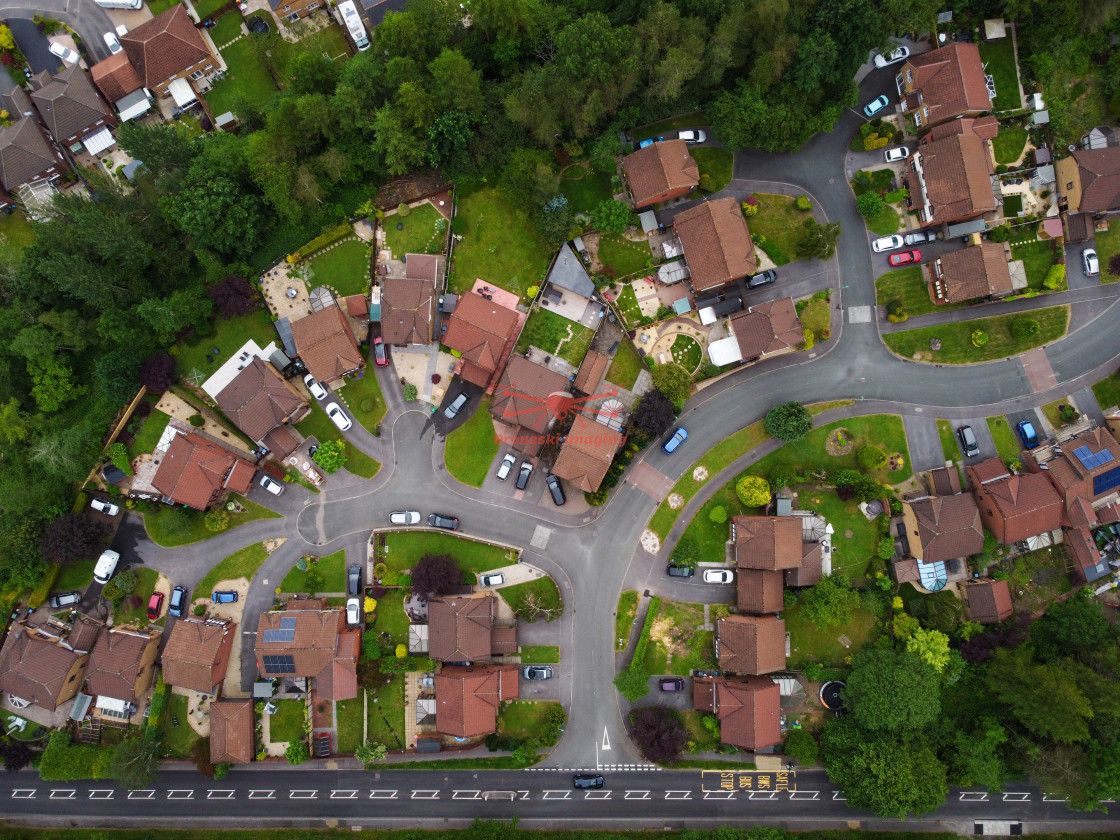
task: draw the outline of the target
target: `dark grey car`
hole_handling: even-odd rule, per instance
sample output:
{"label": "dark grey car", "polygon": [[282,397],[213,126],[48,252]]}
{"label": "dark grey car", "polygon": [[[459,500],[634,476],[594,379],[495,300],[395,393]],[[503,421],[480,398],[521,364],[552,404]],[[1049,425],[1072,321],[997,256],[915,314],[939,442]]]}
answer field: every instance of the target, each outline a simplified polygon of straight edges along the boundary
{"label": "dark grey car", "polygon": [[554,475],[549,474],[546,479],[546,483],[555,505],[560,506],[564,505],[566,501],[564,493],[559,479]]}
{"label": "dark grey car", "polygon": [[767,269],[751,276],[747,282],[747,288],[755,288],[764,285],[770,284],[775,282],[777,278],[776,272],[772,269]]}
{"label": "dark grey car", "polygon": [[358,596],[361,590],[361,566],[356,564],[348,567],[347,580],[347,594],[350,596]]}
{"label": "dark grey car", "polygon": [[517,490],[524,490],[530,478],[534,468],[533,464],[528,461],[523,461],[521,465],[515,486]]}

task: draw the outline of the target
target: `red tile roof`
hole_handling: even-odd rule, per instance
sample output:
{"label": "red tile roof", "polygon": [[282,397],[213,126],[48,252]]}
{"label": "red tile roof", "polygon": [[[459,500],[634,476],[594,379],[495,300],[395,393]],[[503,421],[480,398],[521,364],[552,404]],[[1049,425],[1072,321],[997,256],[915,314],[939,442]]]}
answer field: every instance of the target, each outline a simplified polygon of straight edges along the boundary
{"label": "red tile roof", "polygon": [[740,569],[737,574],[737,606],[740,611],[756,614],[779,613],[783,608],[783,571],[767,571],[755,569]]}
{"label": "red tile roof", "polygon": [[680,213],[674,219],[674,229],[682,244],[684,255],[691,273],[691,282],[694,290],[699,291],[723,285],[733,280],[755,273],[758,269],[753,243],[739,205],[735,199],[731,197],[707,201]]}
{"label": "red tile roof", "polygon": [[914,165],[922,167],[923,179],[912,179],[920,185],[924,185],[924,195],[919,196],[919,200],[928,205],[932,217],[929,221],[937,223],[948,223],[969,218],[998,208],[991,180],[993,169],[986,143],[974,135],[954,135],[920,147],[916,153]]}
{"label": "red tile roof", "polygon": [[178,4],[133,29],[120,37],[120,43],[145,86],[153,89],[197,62],[210,61],[217,64],[205,41],[190,18],[183,3]]}
{"label": "red tile roof", "polygon": [[1008,249],[1005,244],[988,242],[947,253],[927,264],[930,297],[935,304],[962,302],[984,297],[1006,295],[1013,291],[1008,259]]}
{"label": "red tile roof", "polygon": [[[405,254],[405,277],[411,279],[418,279],[426,281],[433,289],[437,287],[443,275],[446,258],[441,255],[419,254]],[[431,206],[436,206],[433,202]]]}
{"label": "red tile roof", "polygon": [[98,128],[98,123],[111,126],[117,122],[115,117],[95,87],[86,71],[76,65],[67,65],[64,69],[54,74],[43,72],[33,77],[32,85],[39,87],[30,94],[36,109],[42,118],[48,130],[59,144],[65,144],[68,139]]}
{"label": "red tile roof", "polygon": [[253,703],[251,699],[215,702],[210,705],[210,759],[213,764],[226,763],[249,763],[254,758],[255,737]]}
{"label": "red tile roof", "polygon": [[987,115],[982,117],[954,119],[934,126],[921,140],[921,144],[936,141],[955,134],[973,134],[983,140],[992,140],[998,135],[999,121],[993,115]]}
{"label": "red tile roof", "polygon": [[[506,351],[515,338],[519,322],[518,313],[476,293],[471,292],[460,296],[454,312],[449,320],[443,343],[462,354],[463,359],[474,367],[472,382],[486,386],[496,373]],[[462,376],[468,376],[465,369]],[[478,381],[484,375],[484,381]]]}
{"label": "red tile roof", "polygon": [[[360,638],[357,633],[346,629],[344,610],[335,608],[327,610],[293,609],[262,613],[259,618],[255,650],[258,671],[265,677],[285,675],[314,678],[314,691],[325,699],[334,700],[352,699],[357,696],[356,663]],[[291,641],[282,638],[265,640],[268,630],[285,631],[285,624],[289,625]],[[285,657],[285,668],[269,669],[264,657]],[[294,671],[286,670],[288,662]]]}
{"label": "red tile roof", "polygon": [[[234,478],[238,492],[248,492],[256,467],[236,456],[231,451],[208,441],[196,433],[176,434],[164,455],[151,482],[153,486],[172,501],[200,510],[207,509],[227,486],[227,479]],[[231,475],[240,461],[242,468],[235,476]],[[244,481],[248,469],[248,482]]]}
{"label": "red tile roof", "polygon": [[143,83],[136,70],[131,63],[126,52],[122,51],[92,66],[90,70],[91,77],[106,99],[114,103],[142,87]]}
{"label": "red tile roof", "polygon": [[321,383],[329,384],[340,380],[344,376],[362,368],[366,363],[344,314],[338,306],[331,305],[291,323],[293,338],[299,356],[313,377]]}
{"label": "red tile roof", "polygon": [[598,489],[624,437],[621,432],[614,431],[578,413],[552,469],[553,474],[572,483],[577,489],[592,493]]}
{"label": "red tile roof", "polygon": [[796,568],[801,565],[803,555],[802,542],[802,522],[800,517],[786,516],[734,516],[732,520],[732,548],[733,556],[739,569],[779,570]]}
{"label": "red tile roof", "polygon": [[518,697],[518,667],[514,665],[445,666],[435,675],[436,715],[437,732],[456,737],[467,738],[485,735],[495,731],[497,713],[501,703]]}
{"label": "red tile roof", "polygon": [[925,564],[978,554],[983,549],[983,531],[979,510],[972,495],[961,494],[942,497],[932,497],[906,503],[912,511],[917,523],[917,533],[908,535],[911,552]]}
{"label": "red tile roof", "polygon": [[509,360],[493,396],[490,411],[493,416],[500,421],[524,427],[538,433],[546,431],[552,422],[554,406],[550,407],[549,400],[550,395],[568,394],[570,390],[568,377],[515,354]]}
{"label": "red tile roof", "polygon": [[758,675],[769,673],[784,669],[786,662],[786,633],[783,619],[772,616],[761,617],[734,615],[717,620],[716,626],[716,644],[720,669],[732,673]]}
{"label": "red tile roof", "polygon": [[158,645],[160,633],[153,631],[150,635],[139,631],[124,631],[111,628],[101,633],[91,653],[86,680],[88,692],[93,695],[104,696],[127,702],[136,702],[139,688],[145,691],[151,680],[150,666],[144,666],[143,661],[151,648]]}
{"label": "red tile roof", "polygon": [[909,58],[908,65],[914,69],[914,88],[921,91],[923,104],[929,108],[928,125],[970,113],[978,113],[991,110],[991,102],[988,93],[983,65],[977,45],[969,43],[952,43],[943,47]]}
{"label": "red tile roof", "polygon": [[1074,570],[1083,581],[1091,581],[1102,577],[1104,572],[1108,572],[1108,567],[1101,556],[1089,528],[1079,527],[1066,532],[1064,542],[1074,563]]}
{"label": "red tile roof", "polygon": [[262,441],[270,431],[290,420],[294,414],[307,405],[307,401],[281,377],[271,364],[254,356],[249,362],[216,396],[216,401],[224,413],[247,435],[254,441]]}
{"label": "red tile roof", "polygon": [[428,604],[429,648],[430,657],[439,661],[452,662],[467,662],[490,658],[492,651],[491,635],[493,626],[494,595],[488,594],[483,596],[471,598],[460,597],[431,599]]}
{"label": "red tile roof", "polygon": [[700,176],[698,165],[689,152],[687,144],[682,140],[674,139],[655,143],[623,157],[622,166],[633,196],[635,207],[641,208],[667,198],[686,194],[698,185]]}
{"label": "red tile roof", "polygon": [[823,576],[823,549],[820,543],[814,542],[804,542],[802,546],[803,554],[802,563],[799,568],[788,569],[784,571],[786,585],[792,587],[804,587],[813,585],[821,580]]}
{"label": "red tile roof", "polygon": [[1120,147],[1112,146],[1103,149],[1083,150],[1073,151],[1072,156],[1077,164],[1080,186],[1082,191],[1079,206],[1071,209],[1082,213],[1089,212],[1093,213],[1120,210]]}
{"label": "red tile roof", "polygon": [[720,721],[721,742],[754,752],[781,743],[781,698],[779,686],[767,677],[752,676],[744,677],[693,678],[694,706],[699,710],[714,713]]}
{"label": "red tile roof", "polygon": [[590,350],[585,357],[577,373],[573,384],[576,389],[589,395],[593,393],[606,373],[611,361],[610,357],[595,350]]}
{"label": "red tile roof", "polygon": [[731,330],[737,341],[743,359],[747,360],[797,347],[805,339],[804,330],[798,318],[792,298],[782,298],[754,305],[744,312],[738,312],[730,317]]}
{"label": "red tile roof", "polygon": [[[53,639],[43,637],[34,629],[16,621],[10,628],[0,654],[0,692],[18,697],[45,710],[54,711],[58,705],[73,696],[82,685],[88,654],[75,651]],[[68,674],[74,674],[73,680],[68,680]]]}
{"label": "red tile roof", "polygon": [[237,637],[237,624],[216,619],[181,618],[175,622],[161,657],[164,680],[169,685],[182,687],[205,693],[209,693],[220,686],[225,677],[233,644]]}
{"label": "red tile roof", "polygon": [[1041,473],[1028,473],[1013,475],[983,482],[975,472],[970,472],[972,491],[985,525],[1002,544],[1010,545],[1028,538],[1059,529],[1062,524],[1064,506],[1061,498],[1047,477]]}
{"label": "red tile roof", "polygon": [[429,344],[432,340],[432,324],[435,301],[434,285],[430,280],[406,278],[384,278],[382,282],[381,313],[382,337],[385,343],[398,345],[417,344]]}
{"label": "red tile roof", "polygon": [[1000,623],[1013,615],[1013,608],[1007,580],[980,579],[967,581],[964,586],[964,594],[972,621],[984,624]]}

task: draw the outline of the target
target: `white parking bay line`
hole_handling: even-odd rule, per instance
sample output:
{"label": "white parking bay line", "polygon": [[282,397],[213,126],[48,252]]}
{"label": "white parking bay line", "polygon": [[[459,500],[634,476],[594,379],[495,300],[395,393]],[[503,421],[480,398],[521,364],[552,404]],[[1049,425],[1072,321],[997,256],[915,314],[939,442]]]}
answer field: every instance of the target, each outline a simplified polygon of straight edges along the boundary
{"label": "white parking bay line", "polygon": [[207,799],[235,799],[235,790],[211,789],[207,789]]}
{"label": "white parking bay line", "polygon": [[318,794],[318,789],[289,789],[289,799],[316,799]]}
{"label": "white parking bay line", "polygon": [[548,800],[566,800],[570,799],[571,791],[569,790],[543,790],[543,799]]}
{"label": "white parking bay line", "polygon": [[790,791],[790,801],[799,800],[817,800],[819,797],[820,791],[812,791],[796,790],[794,791]]}
{"label": "white parking bay line", "polygon": [[93,789],[89,791],[89,799],[97,799],[104,800],[113,799],[114,794],[114,790],[110,789]]}
{"label": "white parking bay line", "polygon": [[722,790],[718,791],[704,791],[704,800],[711,799],[731,800],[735,799],[735,791],[725,791]]}
{"label": "white parking bay line", "polygon": [[156,791],[154,790],[149,790],[142,789],[129,791],[127,798],[131,800],[134,799],[143,799],[148,800],[153,799]]}
{"label": "white parking bay line", "polygon": [[249,799],[275,799],[275,790],[255,789],[251,789],[249,792]]}
{"label": "white parking bay line", "polygon": [[193,799],[195,791],[193,789],[189,790],[171,789],[173,790],[168,790],[168,799],[187,799],[185,800]]}
{"label": "white parking bay line", "polygon": [[589,790],[585,792],[585,800],[607,800],[611,799],[611,790]]}
{"label": "white parking bay line", "polygon": [[625,793],[624,799],[628,800],[632,799],[637,800],[648,800],[650,797],[650,790],[627,790]]}
{"label": "white parking bay line", "polygon": [[988,795],[986,792],[968,791],[961,791],[959,801],[964,802],[983,802],[988,801]]}
{"label": "white parking bay line", "polygon": [[1068,802],[1068,798],[1056,797],[1048,795],[1044,795],[1042,802]]}
{"label": "white parking bay line", "polygon": [[411,791],[411,799],[428,799],[430,800],[439,799],[440,789],[415,789]]}
{"label": "white parking bay line", "polygon": [[394,789],[395,790],[371,790],[369,799],[397,799],[398,791]]}
{"label": "white parking bay line", "polygon": [[1029,801],[1031,794],[1028,792],[1004,792],[1002,795],[1004,802],[1022,802]]}
{"label": "white parking bay line", "polygon": [[777,798],[780,793],[776,791],[750,791],[748,799],[751,800],[773,800]]}
{"label": "white parking bay line", "polygon": [[11,795],[13,799],[30,799],[35,797],[37,789],[13,789]]}
{"label": "white parking bay line", "polygon": [[51,789],[50,795],[49,799],[73,799],[76,793],[76,789]]}
{"label": "white parking bay line", "polygon": [[840,791],[833,791],[832,801],[846,801],[846,797],[843,796]]}
{"label": "white parking bay line", "polygon": [[481,798],[481,790],[453,790],[453,800],[463,799],[470,800],[475,800]]}
{"label": "white parking bay line", "polygon": [[691,791],[685,790],[666,790],[664,798],[667,800],[686,800],[691,799]]}
{"label": "white parking bay line", "polygon": [[332,789],[330,799],[353,799],[357,798],[358,792],[356,789],[351,790],[347,789]]}

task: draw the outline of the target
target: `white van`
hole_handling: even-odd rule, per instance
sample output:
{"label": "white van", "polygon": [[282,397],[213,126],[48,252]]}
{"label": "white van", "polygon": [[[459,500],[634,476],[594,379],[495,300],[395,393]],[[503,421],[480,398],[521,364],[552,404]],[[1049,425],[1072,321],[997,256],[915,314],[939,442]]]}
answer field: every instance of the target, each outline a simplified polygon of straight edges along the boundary
{"label": "white van", "polygon": [[338,4],[338,9],[341,14],[350,35],[359,51],[367,51],[370,47],[370,42],[366,30],[356,6],[353,0],[347,0]]}
{"label": "white van", "polygon": [[104,8],[130,10],[138,10],[142,8],[143,4],[142,0],[95,0],[96,4]]}
{"label": "white van", "polygon": [[95,566],[94,573],[94,580],[98,583],[103,584],[107,583],[114,573],[118,564],[120,557],[119,553],[110,549],[106,549],[101,555]]}

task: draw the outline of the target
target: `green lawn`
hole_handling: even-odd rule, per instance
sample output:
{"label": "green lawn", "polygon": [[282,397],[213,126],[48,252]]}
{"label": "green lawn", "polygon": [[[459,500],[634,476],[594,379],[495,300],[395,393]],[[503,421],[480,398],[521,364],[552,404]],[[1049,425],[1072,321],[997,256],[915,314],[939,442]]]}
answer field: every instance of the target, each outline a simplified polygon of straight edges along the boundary
{"label": "green lawn", "polygon": [[1101,271],[1099,275],[1102,283],[1110,283],[1120,281],[1120,275],[1114,275],[1109,273],[1109,263],[1113,255],[1120,253],[1120,223],[1114,219],[1108,231],[1095,233],[1094,243],[1098,256]]}
{"label": "green lawn", "polygon": [[986,419],[996,447],[998,456],[1006,463],[1021,459],[1021,449],[1019,440],[1015,432],[1010,426],[1004,416],[997,416]]}
{"label": "green lawn", "polygon": [[[288,41],[277,34],[274,25],[270,47],[281,79],[288,79],[292,77],[291,65],[300,54],[307,53],[332,61],[348,61],[350,48],[349,43],[340,27],[330,26],[308,34],[302,34],[296,42]],[[256,14],[267,15],[267,11]]]}
{"label": "green lawn", "polygon": [[714,193],[726,188],[733,176],[733,153],[725,149],[717,147],[696,147],[689,151],[698,164],[700,176],[709,175],[711,179],[709,190]]}
{"label": "green lawn", "polygon": [[354,374],[348,378],[344,387],[336,392],[343,397],[349,410],[360,425],[372,432],[379,426],[386,412],[387,408],[377,377],[372,366],[368,366],[361,374]]}
{"label": "green lawn", "polygon": [[208,18],[217,10],[228,3],[228,0],[198,0],[193,4],[196,11],[199,16],[200,20],[204,21]]}
{"label": "green lawn", "polygon": [[606,376],[606,380],[628,390],[633,388],[640,372],[646,366],[628,337],[621,342],[609,367]]}
{"label": "green lawn", "polygon": [[1028,138],[1028,132],[1022,128],[1001,128],[997,136],[993,141],[993,152],[996,164],[1014,164],[1022,154]]}
{"label": "green lawn", "polygon": [[872,219],[865,220],[869,230],[880,236],[886,236],[897,232],[900,225],[900,218],[896,209],[891,205],[885,205],[882,212]]}
{"label": "green lawn", "polygon": [[[244,345],[247,340],[252,339],[261,347],[279,339],[268,310],[263,305],[249,314],[226,319],[218,317],[187,338],[179,346],[178,369],[182,378],[190,377],[193,373],[202,374],[197,381],[200,385],[225,361]],[[216,359],[211,352],[216,346],[219,352]],[[214,334],[209,334],[211,326]]]}
{"label": "green lawn", "polygon": [[1120,406],[1120,370],[1093,385],[1092,389],[1101,408],[1105,410],[1115,406]]}
{"label": "green lawn", "polygon": [[544,308],[536,307],[527,319],[516,346],[515,353],[523,354],[533,345],[548,354],[560,356],[574,366],[578,367],[587,353],[594,335],[592,330]]}
{"label": "green lawn", "polygon": [[[783,615],[790,638],[790,667],[814,663],[834,667],[844,667],[846,658],[861,649],[867,642],[876,624],[875,616],[861,609],[854,612],[851,621],[845,625],[822,630],[802,616],[800,603],[784,611]],[[842,635],[850,641],[850,646],[843,645],[839,640]]]}
{"label": "green lawn", "polygon": [[350,239],[336,244],[309,261],[310,272],[309,283],[312,287],[322,285],[331,286],[340,296],[365,295],[370,287],[370,266],[371,250],[365,243],[357,239]]}
{"label": "green lawn", "polygon": [[[33,735],[34,731],[38,728],[33,721],[28,720],[27,724],[22,732],[16,731],[11,732],[10,738],[19,741],[30,741],[37,740]],[[10,720],[22,716],[6,710],[0,709],[0,724],[4,732],[8,732],[8,725]]]}
{"label": "green lawn", "polygon": [[560,662],[560,650],[559,646],[521,646],[521,661],[526,664],[555,664]]}
{"label": "green lawn", "polygon": [[211,30],[211,36],[215,44],[220,48],[224,46],[240,35],[243,17],[239,12],[233,11],[222,15]]}
{"label": "green lawn", "polygon": [[148,4],[149,8],[153,15],[158,15],[178,4],[180,0],[151,0]]}
{"label": "green lawn", "polygon": [[[425,202],[411,209],[407,217],[402,216],[398,213],[386,217],[382,222],[386,237],[386,243],[396,259],[403,259],[407,253],[428,254],[442,254],[445,239],[446,223],[439,211],[429,202]],[[399,225],[403,226],[401,230],[397,230]]]}
{"label": "green lawn", "polygon": [[560,704],[553,701],[515,700],[506,704],[498,717],[498,732],[515,738],[521,741],[538,736],[549,728],[548,715],[550,709]]}
{"label": "green lawn", "polygon": [[610,266],[614,269],[617,277],[624,277],[647,271],[652,257],[648,243],[630,241],[620,234],[605,233],[600,236],[598,251],[598,258],[604,267]]}
{"label": "green lawn", "polygon": [[470,582],[475,583],[477,574],[508,565],[516,561],[510,559],[508,551],[502,547],[444,533],[418,532],[394,532],[387,535],[388,557],[384,562],[393,570],[410,569],[424,555],[449,554],[455,558]]}
{"label": "green lawn", "polygon": [[368,690],[368,738],[371,743],[383,743],[391,750],[403,749],[406,745],[404,741],[404,724],[406,712],[414,714],[414,709],[405,710],[405,678],[403,674],[395,674],[388,683],[379,684],[377,688]]}
{"label": "green lawn", "polygon": [[559,610],[552,619],[559,618],[563,605],[559,590],[552,578],[546,576],[515,585],[504,587],[498,591],[503,598],[524,620],[533,621],[538,620],[528,608],[528,600],[530,596],[540,608],[546,610]]}
{"label": "green lawn", "polygon": [[643,664],[647,673],[655,675],[662,674],[689,676],[693,669],[713,669],[717,667],[713,644],[714,632],[697,629],[704,623],[703,605],[662,600],[657,618],[652,627],[649,642]]}
{"label": "green lawn", "polygon": [[850,182],[851,186],[856,197],[870,191],[883,192],[890,190],[892,181],[895,177],[895,173],[891,168],[871,170],[860,170]]}
{"label": "green lawn", "polygon": [[280,699],[272,701],[277,707],[277,711],[271,716],[269,723],[269,736],[271,742],[288,742],[305,740],[306,704],[301,700]]}
{"label": "green lawn", "polygon": [[220,52],[228,67],[226,77],[205,94],[205,98],[214,114],[221,114],[227,111],[235,111],[240,97],[265,107],[277,89],[272,77],[259,59],[254,40],[260,36],[250,35],[231,44]]}
{"label": "green lawn", "polygon": [[[805,220],[811,215],[807,212],[799,211],[795,205],[796,198],[788,196],[758,193],[753,196],[759,200],[759,210],[757,214],[746,219],[747,224],[752,236],[764,235],[769,243],[777,244],[790,260],[795,259],[798,245],[801,239]],[[779,265],[784,264],[778,260],[773,260]]]}
{"label": "green lawn", "polygon": [[[313,402],[309,416],[295,426],[304,437],[315,437],[320,443],[330,440],[343,440],[342,435],[324,411],[321,403]],[[380,469],[380,463],[365,454],[352,445],[346,444],[346,470],[362,478],[373,478]],[[367,372],[364,376],[362,382],[370,378],[374,378],[374,374]],[[346,387],[355,380],[350,378]]]}
{"label": "green lawn", "polygon": [[812,331],[818,340],[825,329],[830,329],[831,309],[828,301],[820,299],[813,299],[798,316],[803,328]]}
{"label": "green lawn", "polygon": [[160,439],[171,417],[154,407],[148,417],[144,419],[143,424],[133,441],[127,448],[129,457],[134,458],[142,454],[151,453]]}
{"label": "green lawn", "polygon": [[632,285],[626,284],[623,289],[619,294],[617,300],[617,305],[626,323],[627,328],[635,325],[640,321],[642,314],[634,291]]}
{"label": "green lawn", "polygon": [[1054,247],[1052,241],[1046,241],[1033,241],[1011,246],[1012,258],[1023,261],[1029,288],[1033,289],[1042,290],[1043,282],[1053,262]]}
{"label": "green lawn", "polygon": [[1022,105],[1018,88],[1018,75],[1015,62],[1013,41],[1009,36],[995,41],[979,44],[980,59],[986,66],[986,73],[992,75],[995,83],[996,97],[992,102],[993,110],[998,111],[1020,109]]}
{"label": "green lawn", "polygon": [[[345,551],[341,550],[326,557],[321,558],[318,563],[308,564],[308,570],[314,569],[320,574],[324,582],[318,589],[318,593],[346,593],[346,565]],[[280,584],[281,591],[291,593],[307,592],[305,581],[307,573],[299,570],[297,566],[293,565]]]}
{"label": "green lawn", "polygon": [[1004,217],[1008,219],[1015,219],[1023,208],[1023,195],[1015,194],[1004,196],[1002,204]]}
{"label": "green lawn", "polygon": [[448,471],[453,477],[470,486],[481,487],[499,447],[490,413],[490,397],[484,397],[474,412],[464,424],[450,433],[447,438],[444,456]]}
{"label": "green lawn", "polygon": [[625,590],[620,595],[616,612],[616,638],[615,651],[624,650],[627,645],[637,613],[638,592],[634,590]]}
{"label": "green lawn", "polygon": [[948,461],[956,461],[960,459],[961,455],[958,445],[953,425],[949,420],[939,419],[936,422],[944,458]]}
{"label": "green lawn", "polygon": [[[891,350],[902,357],[945,364],[964,364],[1011,357],[1060,338],[1066,332],[1069,314],[1067,305],[1032,311],[1031,317],[1039,322],[1041,329],[1036,336],[1025,340],[1015,339],[1010,333],[1010,324],[1018,315],[1006,315],[932,327],[922,328],[884,335],[883,339]],[[970,338],[973,330],[982,330],[988,334],[989,340],[982,348],[974,347]],[[941,340],[941,349],[935,352],[930,349],[931,338]]]}
{"label": "green lawn", "polygon": [[[800,441],[785,444],[778,450],[762,459],[748,470],[750,473],[765,476],[776,466],[781,465],[803,469],[824,469],[851,468],[870,474],[888,484],[898,484],[909,478],[912,474],[902,421],[898,415],[880,414],[838,421],[816,428]],[[858,463],[858,451],[865,444],[875,444],[889,454],[900,453],[904,459],[904,468],[892,472],[887,466],[871,471],[863,470]],[[855,442],[852,449],[847,455],[831,456],[825,451],[825,443],[832,429],[845,428]]]}
{"label": "green lawn", "polygon": [[671,349],[673,360],[682,366],[691,373],[695,373],[703,359],[703,352],[699,343],[694,339],[685,335],[678,335],[674,340]]}
{"label": "green lawn", "polygon": [[153,569],[141,565],[134,568],[139,581],[132,594],[125,599],[120,608],[113,612],[114,626],[123,626],[127,624],[134,624],[146,627],[149,623],[146,613],[148,602],[158,581],[159,573]]}
{"label": "green lawn", "polygon": [[449,290],[458,293],[469,291],[477,278],[522,296],[530,286],[540,284],[548,268],[553,252],[539,235],[531,219],[522,211],[518,210],[500,188],[484,188],[458,196],[458,217],[462,219],[463,240],[455,247]]}
{"label": "green lawn", "polygon": [[683,114],[634,128],[629,131],[630,135],[637,143],[641,140],[663,135],[668,139],[672,139],[669,135],[677,132],[682,129],[708,125],[705,111],[697,111]]}
{"label": "green lawn", "polygon": [[876,280],[876,304],[883,306],[889,305],[894,300],[900,300],[906,313],[911,316],[922,315],[940,311],[965,307],[967,303],[935,305],[930,297],[922,266],[915,265],[885,273]]}
{"label": "green lawn", "polygon": [[74,561],[62,566],[51,589],[66,591],[84,588],[91,583],[96,559]]}
{"label": "green lawn", "polygon": [[[217,535],[205,527],[205,513],[191,509],[154,503],[150,503],[145,510],[141,510],[148,535],[154,542],[165,547],[176,547],[202,541]],[[245,512],[231,514],[229,529],[258,519],[281,518],[282,515],[236,494],[230,494],[230,500],[238,502],[245,508]]]}
{"label": "green lawn", "polygon": [[573,212],[590,214],[600,201],[612,199],[613,195],[611,187],[611,172],[601,172],[589,167],[572,166],[565,171],[560,184],[561,191],[567,198]]}
{"label": "green lawn", "polygon": [[30,221],[24,213],[18,209],[9,214],[0,214],[0,255],[6,258],[12,258],[17,256],[34,241],[34,234]]}
{"label": "green lawn", "polygon": [[[185,759],[191,757],[191,750],[200,737],[190,725],[188,717],[188,700],[187,696],[171,693],[168,699],[168,704],[161,720],[161,725],[164,749],[164,753],[172,758]],[[174,719],[178,719],[178,725],[175,725]]]}
{"label": "green lawn", "polygon": [[257,543],[246,547],[228,556],[210,570],[196,586],[195,598],[209,598],[214,588],[220,581],[233,580],[244,577],[251,582],[259,568],[268,557],[263,544]]}
{"label": "green lawn", "polygon": [[360,692],[357,698],[336,702],[337,734],[337,751],[341,753],[353,753],[362,742],[365,708]]}

